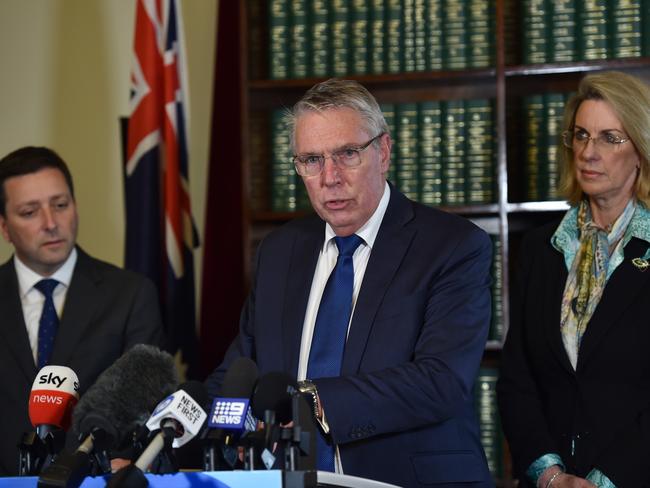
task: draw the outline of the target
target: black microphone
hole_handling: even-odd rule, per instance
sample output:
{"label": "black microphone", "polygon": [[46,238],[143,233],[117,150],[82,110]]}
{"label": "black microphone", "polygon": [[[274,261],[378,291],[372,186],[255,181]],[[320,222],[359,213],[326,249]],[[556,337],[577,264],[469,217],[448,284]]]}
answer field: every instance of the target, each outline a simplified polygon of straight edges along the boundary
{"label": "black microphone", "polygon": [[[251,400],[252,413],[259,418],[265,418],[265,442],[267,451],[275,440],[280,440],[284,447],[284,469],[291,471],[298,469],[305,470],[315,469],[316,431],[317,427],[309,405],[305,398],[299,391],[296,380],[285,372],[271,372],[261,377],[257,384]],[[270,455],[270,451],[265,453],[267,458],[265,462],[268,468],[275,459]],[[273,424],[269,424],[266,420],[276,420]],[[285,428],[279,427],[287,424],[291,426]]]}
{"label": "black microphone", "polygon": [[136,462],[119,470],[108,482],[107,487],[132,488],[149,486],[144,474],[146,470],[163,450],[171,451],[171,447],[181,447],[198,434],[207,416],[202,407],[208,399],[206,390],[202,383],[195,381],[189,381],[180,386],[180,389],[159,403],[153,412],[146,425],[152,432],[158,431]]}
{"label": "black microphone", "polygon": [[[258,370],[254,361],[245,357],[239,357],[233,361],[225,375],[222,386],[220,396],[215,398],[208,419],[208,428],[203,437],[206,442],[204,449],[204,468],[208,471],[214,471],[221,463],[217,461],[223,459],[230,469],[234,468],[239,460],[235,442],[245,433],[256,429],[256,420],[251,416],[249,403],[258,375]],[[222,448],[221,454],[224,458],[218,457],[217,448]]]}
{"label": "black microphone", "polygon": [[130,349],[100,375],[95,382],[81,398],[73,413],[73,428],[82,440],[81,444],[75,452],[64,452],[46,469],[42,472],[38,482],[38,487],[77,487],[86,475],[110,472],[108,452],[121,446],[138,427],[142,426],[161,398],[173,392],[178,384],[178,377],[172,356],[153,346],[139,344]]}

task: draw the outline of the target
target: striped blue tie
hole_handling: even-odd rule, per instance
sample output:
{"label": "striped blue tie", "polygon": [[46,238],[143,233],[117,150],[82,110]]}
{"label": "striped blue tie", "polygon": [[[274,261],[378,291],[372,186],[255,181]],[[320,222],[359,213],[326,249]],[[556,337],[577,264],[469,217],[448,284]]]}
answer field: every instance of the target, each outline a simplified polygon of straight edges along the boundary
{"label": "striped blue tie", "polygon": [[[352,298],[354,279],[353,254],[363,240],[355,234],[347,237],[334,237],[339,253],[336,264],[326,284],[320,303],[313,335],[308,365],[307,377],[311,379],[339,376],[340,372],[343,354],[352,307]],[[318,435],[317,440],[317,466],[319,470],[328,471],[334,471],[334,447],[328,443],[323,435]]]}
{"label": "striped blue tie", "polygon": [[53,301],[53,292],[59,282],[53,279],[43,279],[33,286],[44,295],[45,299],[41,316],[39,323],[37,360],[38,368],[41,368],[48,364],[53,348],[55,338],[59,323],[59,319]]}

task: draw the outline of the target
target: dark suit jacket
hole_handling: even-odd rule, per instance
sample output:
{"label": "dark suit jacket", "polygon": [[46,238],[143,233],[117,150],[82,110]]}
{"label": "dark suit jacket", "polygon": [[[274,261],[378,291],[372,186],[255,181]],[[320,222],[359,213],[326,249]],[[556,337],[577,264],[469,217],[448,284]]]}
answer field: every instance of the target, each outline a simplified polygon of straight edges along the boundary
{"label": "dark suit jacket", "polygon": [[[514,305],[511,326],[502,356],[502,368],[498,391],[502,421],[520,478],[534,460],[546,453],[559,453],[571,472],[583,477],[593,468],[598,468],[619,487],[635,487],[650,486],[648,465],[650,441],[650,320],[647,313],[650,300],[650,273],[638,270],[630,260],[643,256],[648,246],[644,241],[632,239],[625,248],[625,259],[612,274],[583,337],[576,372],[571,366],[563,345],[560,330],[560,309],[567,273],[563,255],[552,247],[549,240],[560,222],[555,222],[529,234],[523,241],[521,257],[520,284],[512,289],[519,293]],[[571,438],[580,435],[575,440],[575,457],[570,454]]]}
{"label": "dark suit jacket", "polygon": [[[315,379],[334,441],[339,445],[344,473],[409,487],[440,486],[493,486],[479,439],[478,425],[473,408],[472,389],[486,341],[490,314],[489,270],[492,244],[485,233],[464,219],[411,202],[393,188],[391,198],[371,254],[356,305],[345,350],[340,378]],[[265,239],[258,252],[255,283],[242,313],[239,336],[230,348],[223,363],[207,381],[209,392],[216,394],[229,364],[241,354],[255,359],[261,374],[277,370],[297,374],[302,329],[311,283],[324,237],[324,222],[315,216],[290,223]]]}
{"label": "dark suit jacket", "polygon": [[[67,295],[55,342],[50,364],[70,367],[78,375],[81,395],[92,384],[101,372],[109,366],[126,350],[138,343],[162,345],[163,333],[156,291],[152,283],[144,277],[92,258],[77,247],[78,258]],[[17,473],[18,452],[16,446],[23,432],[33,431],[28,416],[28,400],[33,381],[38,371],[33,359],[22,311],[13,259],[0,266],[0,394],[2,398],[2,412],[0,416],[0,430],[2,437],[0,444],[0,475],[13,475]],[[73,434],[69,432],[67,438],[72,438]]]}

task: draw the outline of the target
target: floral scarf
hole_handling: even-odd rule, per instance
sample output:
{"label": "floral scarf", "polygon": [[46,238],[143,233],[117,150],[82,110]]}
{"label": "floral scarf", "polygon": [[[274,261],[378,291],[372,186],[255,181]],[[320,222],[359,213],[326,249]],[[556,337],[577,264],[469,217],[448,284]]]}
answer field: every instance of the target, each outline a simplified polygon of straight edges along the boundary
{"label": "floral scarf", "polygon": [[635,199],[631,199],[621,215],[609,229],[601,229],[593,222],[589,204],[586,200],[582,201],[578,209],[577,224],[580,235],[579,247],[569,271],[564,291],[561,308],[561,330],[563,342],[573,368],[576,369],[579,348],[588,323],[601,298],[606,282],[610,258],[617,246],[623,245],[622,238],[634,214],[636,207]]}

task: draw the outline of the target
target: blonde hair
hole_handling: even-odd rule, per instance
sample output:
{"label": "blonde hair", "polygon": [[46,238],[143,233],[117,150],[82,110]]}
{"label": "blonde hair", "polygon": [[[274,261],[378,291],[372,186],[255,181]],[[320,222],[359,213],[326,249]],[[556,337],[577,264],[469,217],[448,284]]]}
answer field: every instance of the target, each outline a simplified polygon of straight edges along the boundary
{"label": "blonde hair", "polygon": [[[638,153],[640,161],[640,170],[636,183],[636,195],[638,200],[650,208],[650,89],[644,81],[636,77],[620,72],[611,71],[586,75],[579,84],[578,91],[567,103],[565,107],[562,130],[573,130],[576,114],[582,102],[586,100],[601,100],[607,102],[614,111]],[[575,174],[575,164],[573,151],[560,143],[558,153],[561,170],[560,181],[560,191],[571,205],[577,205],[584,196]]]}

